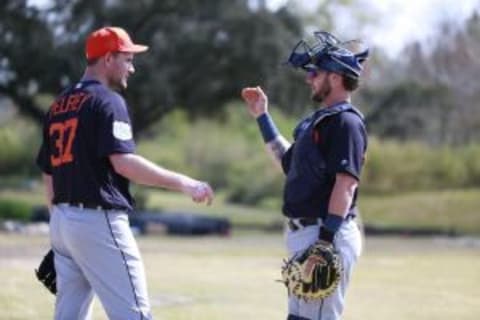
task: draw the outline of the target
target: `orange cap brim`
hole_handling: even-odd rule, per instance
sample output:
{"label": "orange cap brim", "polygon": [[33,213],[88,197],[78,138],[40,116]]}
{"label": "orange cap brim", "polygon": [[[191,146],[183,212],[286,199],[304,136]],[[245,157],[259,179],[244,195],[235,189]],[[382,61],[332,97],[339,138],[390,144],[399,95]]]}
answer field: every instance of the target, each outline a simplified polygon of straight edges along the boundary
{"label": "orange cap brim", "polygon": [[132,45],[127,47],[121,48],[117,51],[121,52],[134,53],[139,53],[147,51],[149,48],[149,47],[144,45],[132,44]]}

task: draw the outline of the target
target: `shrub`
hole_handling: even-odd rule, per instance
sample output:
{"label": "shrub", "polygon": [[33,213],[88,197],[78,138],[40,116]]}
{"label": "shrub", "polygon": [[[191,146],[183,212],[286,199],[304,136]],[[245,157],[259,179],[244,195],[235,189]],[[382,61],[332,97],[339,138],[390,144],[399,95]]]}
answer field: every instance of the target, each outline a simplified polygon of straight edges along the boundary
{"label": "shrub", "polygon": [[463,165],[464,165],[467,177],[465,183],[465,187],[476,187],[480,186],[480,145],[476,145],[472,144],[465,147],[461,153],[457,155],[461,159],[463,159]]}
{"label": "shrub", "polygon": [[362,189],[371,193],[385,193],[424,190],[438,190],[480,186],[480,166],[478,160],[480,156],[480,146],[450,147],[445,146],[436,148],[414,141],[407,142],[381,141],[375,138],[371,138],[364,171],[362,178]]}
{"label": "shrub", "polygon": [[10,220],[28,221],[31,216],[31,211],[32,209],[30,205],[20,201],[16,200],[0,199],[0,220],[5,220],[12,219]]}
{"label": "shrub", "polygon": [[[283,174],[275,167],[266,152],[256,124],[247,113],[243,105],[233,104],[226,109],[231,111],[220,121],[207,119],[190,121],[184,113],[177,111],[164,118],[156,129],[155,138],[142,141],[140,148],[145,155],[165,167],[180,171],[210,182],[216,190],[220,189],[226,193],[228,201],[246,204],[259,205],[272,198],[280,198],[284,180]],[[362,178],[361,186],[362,192],[375,193],[388,193],[425,190],[451,189],[480,186],[480,144],[454,148],[445,146],[436,148],[417,141],[400,142],[391,140],[381,140],[374,137],[370,137],[367,159]],[[291,140],[291,132],[296,123],[296,119],[288,119],[274,109],[273,116],[280,130],[287,139]]]}
{"label": "shrub", "polygon": [[39,128],[31,121],[20,119],[15,119],[15,120],[0,128],[0,144],[2,147],[2,152],[0,152],[0,175],[20,175],[31,174],[37,170],[35,166],[35,158],[40,142]]}
{"label": "shrub", "polygon": [[[231,202],[254,205],[261,205],[272,203],[272,199],[280,199],[284,181],[284,176],[274,165],[267,154],[256,123],[248,114],[243,105],[233,103],[227,107],[228,111],[221,120],[202,119],[190,120],[184,111],[176,111],[169,114],[139,140],[139,153],[164,167],[184,173],[211,183],[215,190],[227,194],[227,200]],[[480,145],[471,145],[455,148],[446,146],[435,148],[416,141],[401,142],[370,137],[366,164],[362,176],[361,186],[362,192],[375,193],[389,193],[426,190],[451,189],[480,186]],[[33,171],[35,154],[38,149],[39,138],[38,127],[9,124],[0,129],[0,141],[4,148],[0,156],[0,175]],[[284,136],[289,140],[297,119],[289,119],[273,108],[273,117]],[[145,200],[139,194],[139,206]],[[6,183],[6,178],[2,176],[2,184]],[[28,127],[20,131],[19,127]]]}

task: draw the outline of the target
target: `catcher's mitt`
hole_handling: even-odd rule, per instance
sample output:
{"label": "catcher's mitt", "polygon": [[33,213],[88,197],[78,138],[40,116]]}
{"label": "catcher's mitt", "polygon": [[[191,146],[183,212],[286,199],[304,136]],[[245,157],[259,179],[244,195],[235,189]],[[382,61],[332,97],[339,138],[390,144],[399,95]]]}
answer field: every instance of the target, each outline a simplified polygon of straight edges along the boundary
{"label": "catcher's mitt", "polygon": [[284,263],[282,270],[282,274],[283,282],[286,286],[289,292],[300,299],[309,300],[322,299],[329,296],[338,286],[341,277],[342,267],[338,254],[334,250],[333,245],[324,241],[317,241],[303,253],[292,258]]}
{"label": "catcher's mitt", "polygon": [[57,290],[56,285],[56,272],[54,262],[54,254],[52,250],[48,250],[50,251],[44,256],[38,268],[39,269],[35,269],[35,273],[38,279],[51,293],[56,294]]}

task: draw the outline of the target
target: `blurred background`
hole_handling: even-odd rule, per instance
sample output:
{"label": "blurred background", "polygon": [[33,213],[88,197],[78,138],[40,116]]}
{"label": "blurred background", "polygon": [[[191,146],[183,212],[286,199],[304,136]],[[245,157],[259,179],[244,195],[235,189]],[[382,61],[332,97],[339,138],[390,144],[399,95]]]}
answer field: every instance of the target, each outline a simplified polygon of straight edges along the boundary
{"label": "blurred background", "polygon": [[[85,65],[84,40],[92,30],[105,25],[119,25],[128,30],[137,42],[150,45],[149,53],[136,56],[136,70],[125,96],[130,105],[140,153],[162,165],[210,181],[220,196],[218,204],[242,205],[279,211],[283,176],[277,172],[266,155],[255,122],[251,120],[239,99],[239,91],[245,86],[262,85],[269,94],[273,114],[283,134],[290,138],[296,122],[314,108],[302,74],[283,65],[293,47],[302,37],[320,29],[332,31],[342,39],[361,38],[372,48],[362,88],[354,96],[354,102],[365,113],[370,137],[368,157],[361,188],[362,198],[360,202],[366,224],[435,228],[440,231],[475,234],[480,232],[479,198],[480,178],[480,91],[476,80],[480,70],[480,1],[461,1],[423,0],[412,6],[396,0],[312,1],[106,1],[3,0],[0,5],[0,179],[0,210],[0,217],[13,214],[14,207],[41,205],[42,197],[22,196],[33,188],[38,195],[39,171],[33,162],[40,143],[41,120],[55,95],[81,77]],[[135,188],[139,209],[163,206],[148,189]]]}
{"label": "blurred background", "polygon": [[[136,70],[125,96],[130,106],[139,153],[161,165],[211,182],[218,196],[212,207],[196,206],[186,197],[168,192],[133,186],[139,212],[156,215],[148,221],[189,225],[179,233],[190,233],[194,221],[208,225],[201,233],[233,234],[238,246],[254,232],[268,248],[272,239],[281,246],[282,217],[280,213],[283,179],[266,154],[255,121],[251,120],[239,98],[241,87],[261,85],[269,95],[272,114],[284,136],[289,137],[298,120],[314,109],[302,74],[283,66],[294,44],[314,30],[329,30],[343,40],[360,38],[371,47],[371,55],[360,90],[354,94],[353,101],[365,114],[371,142],[361,184],[359,204],[366,237],[372,236],[373,247],[380,250],[378,268],[383,270],[389,252],[405,252],[395,246],[428,235],[428,254],[442,246],[447,257],[434,255],[433,262],[465,258],[461,290],[470,290],[462,299],[479,299],[480,291],[472,285],[480,281],[479,266],[480,206],[480,93],[477,77],[480,73],[480,0],[419,0],[412,2],[393,0],[229,0],[139,1],[105,0],[1,0],[0,6],[0,209],[1,235],[0,266],[16,269],[17,257],[22,265],[32,266],[43,248],[48,248],[45,225],[31,232],[32,222],[44,220],[44,196],[39,171],[34,162],[40,143],[42,117],[60,90],[80,79],[85,66],[84,41],[91,30],[113,24],[125,28],[136,42],[149,45],[150,51],[135,58]],[[439,308],[435,310],[412,319],[473,319],[480,311],[474,304],[462,314]],[[29,319],[16,309],[14,296],[22,294],[13,289],[3,293],[7,312],[1,319]],[[348,319],[377,319],[359,301]],[[164,227],[147,227],[142,219],[137,226],[140,232],[163,233]],[[210,319],[237,319],[221,311],[210,315]],[[181,312],[166,319],[201,319]],[[378,319],[396,319],[386,311],[377,313]],[[372,297],[367,285],[353,291]],[[16,256],[20,244],[28,259]],[[438,237],[460,242],[435,242]],[[282,318],[266,313],[265,320]],[[151,238],[139,242],[149,248]],[[249,316],[236,309],[239,319]],[[389,235],[381,242],[373,236]],[[456,252],[457,244],[468,254]],[[403,314],[397,319],[407,319],[406,307]],[[180,223],[170,215],[182,216]],[[19,291],[31,286],[26,282]],[[29,250],[34,242],[38,250]],[[414,241],[411,246],[423,249]]]}

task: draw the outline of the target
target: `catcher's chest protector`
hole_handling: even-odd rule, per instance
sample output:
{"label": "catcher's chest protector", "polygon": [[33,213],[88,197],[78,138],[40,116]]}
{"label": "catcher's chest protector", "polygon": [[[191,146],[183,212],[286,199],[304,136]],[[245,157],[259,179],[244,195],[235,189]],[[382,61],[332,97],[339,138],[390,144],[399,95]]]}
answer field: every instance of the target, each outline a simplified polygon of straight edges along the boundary
{"label": "catcher's chest protector", "polygon": [[327,175],[327,167],[324,153],[322,149],[324,137],[319,137],[317,128],[321,121],[327,118],[338,114],[342,112],[351,112],[357,115],[363,122],[363,115],[349,103],[343,103],[335,106],[319,110],[314,113],[299,124],[294,131],[295,146],[293,152],[286,181],[284,192],[284,202],[283,211],[286,216],[293,217],[309,217],[314,213],[322,213],[326,215],[329,198],[333,184],[329,179]]}

